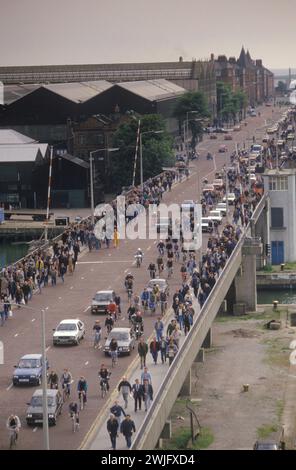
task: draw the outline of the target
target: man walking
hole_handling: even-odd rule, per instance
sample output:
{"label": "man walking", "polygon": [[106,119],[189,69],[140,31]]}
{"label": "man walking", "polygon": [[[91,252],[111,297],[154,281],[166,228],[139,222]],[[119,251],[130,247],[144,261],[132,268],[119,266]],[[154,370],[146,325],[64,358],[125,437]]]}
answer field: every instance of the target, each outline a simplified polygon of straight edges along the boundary
{"label": "man walking", "polygon": [[160,348],[159,343],[159,341],[157,341],[156,337],[154,337],[150,344],[150,353],[151,353],[155,366],[157,363],[158,353]]}
{"label": "man walking", "polygon": [[116,440],[118,436],[118,426],[119,428],[118,422],[114,415],[110,413],[110,417],[108,421],[107,422],[107,430],[109,434],[111,440],[112,450],[116,450]]}
{"label": "man walking", "polygon": [[147,367],[144,367],[144,370],[141,375],[141,383],[144,384],[144,380],[148,380],[148,383],[152,384],[152,377]]}
{"label": "man walking", "polygon": [[146,366],[146,358],[148,351],[148,345],[144,340],[144,338],[140,338],[140,341],[138,345],[138,353],[140,357],[141,363],[141,368],[142,370],[143,366]]}
{"label": "man walking", "polygon": [[120,431],[124,436],[125,437],[128,449],[131,447],[131,439],[133,432],[136,432],[135,424],[133,420],[131,419],[130,415],[126,415],[126,416],[122,423],[121,422]]}
{"label": "man walking", "polygon": [[121,391],[125,404],[125,408],[127,408],[128,404],[128,396],[130,392],[131,394],[132,389],[131,384],[127,381],[127,377],[125,376],[123,376],[121,381],[119,384],[118,389],[119,393]]}
{"label": "man walking", "polygon": [[126,414],[124,410],[118,403],[118,401],[115,401],[113,406],[110,409],[110,413],[114,415],[118,422],[119,427],[121,424],[122,416],[126,416]]}
{"label": "man walking", "polygon": [[142,401],[143,395],[143,386],[139,383],[139,379],[135,379],[135,382],[132,387],[132,391],[134,400],[134,409],[136,413],[137,411],[137,409],[141,410]]}
{"label": "man walking", "polygon": [[150,406],[150,404],[153,399],[153,389],[151,383],[146,379],[144,380],[143,389],[143,394],[145,407],[145,411],[147,411]]}
{"label": "man walking", "polygon": [[155,323],[154,328],[156,333],[157,341],[161,341],[160,340],[163,335],[164,326],[163,322],[162,322],[160,317],[158,317],[157,321]]}

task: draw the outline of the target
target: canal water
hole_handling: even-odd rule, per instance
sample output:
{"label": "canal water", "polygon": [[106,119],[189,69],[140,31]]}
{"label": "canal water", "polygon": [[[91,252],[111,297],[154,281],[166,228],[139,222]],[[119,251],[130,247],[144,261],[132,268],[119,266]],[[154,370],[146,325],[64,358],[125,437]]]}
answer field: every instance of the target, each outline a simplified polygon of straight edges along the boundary
{"label": "canal water", "polygon": [[1,269],[5,266],[14,262],[26,255],[26,254],[28,250],[28,245],[26,244],[18,244],[14,245],[10,243],[1,243],[0,241],[0,269]]}
{"label": "canal water", "polygon": [[280,289],[274,290],[276,289],[272,290],[261,290],[257,291],[257,300],[258,304],[272,304],[273,300],[277,300],[282,304],[296,304],[296,289]]}

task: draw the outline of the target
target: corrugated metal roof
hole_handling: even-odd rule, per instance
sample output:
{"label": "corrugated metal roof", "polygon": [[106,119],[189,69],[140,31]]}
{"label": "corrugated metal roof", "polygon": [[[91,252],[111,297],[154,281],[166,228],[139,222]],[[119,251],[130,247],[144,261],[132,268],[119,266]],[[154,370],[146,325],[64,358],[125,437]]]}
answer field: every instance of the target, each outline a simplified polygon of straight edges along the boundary
{"label": "corrugated metal roof", "polygon": [[35,162],[38,156],[42,158],[42,152],[39,144],[22,144],[24,145],[18,144],[20,145],[0,145],[0,163],[5,163],[28,162]]}
{"label": "corrugated metal roof", "polygon": [[41,88],[39,84],[30,84],[26,85],[5,85],[4,88],[4,104],[10,104],[28,94],[34,91],[39,88]]}
{"label": "corrugated metal roof", "polygon": [[185,89],[167,80],[163,79],[157,79],[153,80],[124,82],[119,83],[116,85],[150,101],[154,101],[172,98],[181,95],[187,91]]}
{"label": "corrugated metal roof", "polygon": [[84,168],[88,169],[90,164],[81,159],[70,154],[66,153],[58,156],[59,158],[63,158]]}
{"label": "corrugated metal roof", "polygon": [[75,82],[65,83],[49,84],[43,85],[43,87],[67,99],[76,103],[82,103],[94,97],[113,86],[113,84],[103,80],[88,82]]}
{"label": "corrugated metal roof", "polygon": [[36,141],[12,129],[0,129],[0,145],[14,144],[35,143],[36,143]]}

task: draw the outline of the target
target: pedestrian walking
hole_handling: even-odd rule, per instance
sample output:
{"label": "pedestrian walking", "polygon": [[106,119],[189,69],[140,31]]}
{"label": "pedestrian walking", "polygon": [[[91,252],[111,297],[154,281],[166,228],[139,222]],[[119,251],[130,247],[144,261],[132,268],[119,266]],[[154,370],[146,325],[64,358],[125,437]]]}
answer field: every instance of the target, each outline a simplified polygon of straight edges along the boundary
{"label": "pedestrian walking", "polygon": [[115,401],[113,406],[110,409],[110,413],[114,415],[118,422],[119,427],[121,425],[122,417],[125,416],[126,416],[126,414],[124,410],[118,403],[118,401]]}
{"label": "pedestrian walking", "polygon": [[150,344],[150,353],[151,353],[155,366],[157,363],[158,353],[160,348],[159,343],[159,341],[154,337]]}
{"label": "pedestrian walking", "polygon": [[152,384],[152,377],[147,367],[144,367],[144,369],[141,375],[141,383],[144,384],[144,380],[148,380],[149,383]]}
{"label": "pedestrian walking", "polygon": [[135,424],[133,420],[131,419],[130,415],[126,415],[126,416],[122,423],[121,424],[120,428],[120,432],[124,435],[128,449],[131,447],[131,440],[133,432],[136,432]]}
{"label": "pedestrian walking", "polygon": [[167,351],[167,355],[169,359],[169,365],[171,365],[176,355],[178,350],[176,345],[173,340],[174,339],[171,339],[168,346]]}
{"label": "pedestrian walking", "polygon": [[140,338],[140,341],[138,345],[138,353],[140,357],[141,363],[141,369],[146,366],[146,358],[148,351],[148,345],[144,340],[144,338]]}
{"label": "pedestrian walking", "polygon": [[132,387],[132,392],[134,400],[134,411],[137,412],[137,409],[141,410],[142,401],[143,397],[143,386],[140,384],[139,379],[135,379],[135,382]]}
{"label": "pedestrian walking", "polygon": [[162,337],[159,344],[160,346],[161,360],[163,365],[166,361],[167,343],[167,342],[163,335]]}
{"label": "pedestrian walking", "polygon": [[150,406],[151,402],[153,399],[153,388],[151,384],[147,379],[145,379],[143,385],[143,392],[145,408],[146,413],[147,411]]}
{"label": "pedestrian walking", "polygon": [[154,328],[156,333],[157,341],[161,341],[160,340],[163,335],[164,326],[163,321],[162,323],[160,316],[155,323]]}
{"label": "pedestrian walking", "polygon": [[125,408],[127,408],[128,404],[128,397],[132,390],[131,384],[128,381],[126,376],[123,376],[121,381],[118,386],[118,391],[122,393],[123,399],[125,404]]}
{"label": "pedestrian walking", "polygon": [[117,420],[113,414],[110,414],[110,416],[107,422],[107,430],[109,434],[111,442],[112,448],[112,450],[116,450],[116,440],[118,436],[118,431],[119,425]]}

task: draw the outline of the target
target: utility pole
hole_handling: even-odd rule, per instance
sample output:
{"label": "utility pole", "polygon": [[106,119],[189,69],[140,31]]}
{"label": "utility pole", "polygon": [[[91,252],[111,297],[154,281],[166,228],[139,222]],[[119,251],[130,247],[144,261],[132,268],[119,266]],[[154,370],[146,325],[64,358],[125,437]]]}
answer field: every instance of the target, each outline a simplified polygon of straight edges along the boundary
{"label": "utility pole", "polygon": [[51,146],[50,151],[49,173],[48,186],[47,208],[46,216],[45,229],[45,242],[49,241],[48,240],[48,233],[49,213],[50,202],[51,188],[51,183],[52,171],[53,151],[53,146]]}

